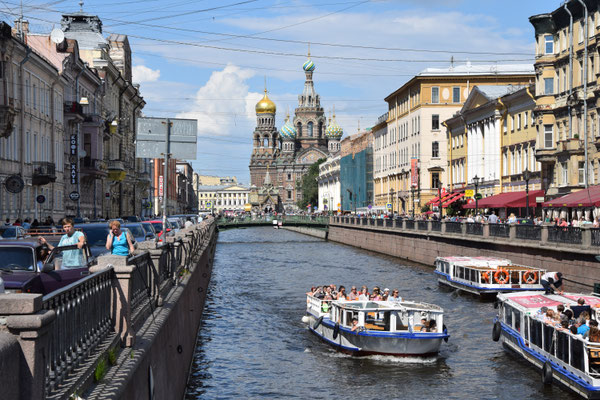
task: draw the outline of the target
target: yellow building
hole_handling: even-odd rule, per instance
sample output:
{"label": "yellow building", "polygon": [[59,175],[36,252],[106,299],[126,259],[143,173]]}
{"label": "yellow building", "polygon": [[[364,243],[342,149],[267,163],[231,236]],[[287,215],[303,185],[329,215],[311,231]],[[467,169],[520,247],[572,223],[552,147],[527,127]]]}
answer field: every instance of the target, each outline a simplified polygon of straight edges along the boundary
{"label": "yellow building", "polygon": [[529,190],[541,189],[540,165],[535,159],[535,148],[537,133],[533,112],[535,105],[533,93],[534,85],[522,87],[509,85],[491,86],[482,85],[474,87],[461,110],[442,124],[447,128],[448,150],[449,189],[453,190],[474,189],[474,177],[478,181],[478,191],[484,197],[504,192],[524,191],[526,187],[525,177],[529,182]]}
{"label": "yellow building", "polygon": [[[526,84],[533,80],[535,75],[531,65],[473,65],[469,64],[444,68],[428,68],[414,77],[384,99],[388,104],[387,129],[379,131],[374,138],[374,192],[376,203],[380,205],[392,200],[394,210],[401,212],[410,213],[414,207],[417,211],[438,193],[438,189],[449,182],[447,170],[447,147],[445,131],[441,124],[459,110],[475,85],[517,85]],[[411,174],[411,159],[415,159],[415,168]]]}
{"label": "yellow building", "polygon": [[[535,28],[536,44],[536,118],[538,122],[538,135],[536,157],[542,164],[543,186],[548,195],[555,196],[567,193],[590,185],[599,183],[600,163],[597,147],[600,134],[598,119],[599,98],[597,94],[599,66],[598,53],[599,47],[596,35],[600,32],[600,16],[597,2],[585,1],[585,9],[579,1],[568,1],[564,5],[550,13],[531,16],[530,21]],[[584,17],[587,11],[588,19]]]}
{"label": "yellow building", "polygon": [[198,209],[201,211],[211,211],[216,213],[229,212],[244,212],[247,203],[248,205],[250,188],[240,185],[230,184],[228,185],[213,185],[199,186],[197,191],[198,197]]}

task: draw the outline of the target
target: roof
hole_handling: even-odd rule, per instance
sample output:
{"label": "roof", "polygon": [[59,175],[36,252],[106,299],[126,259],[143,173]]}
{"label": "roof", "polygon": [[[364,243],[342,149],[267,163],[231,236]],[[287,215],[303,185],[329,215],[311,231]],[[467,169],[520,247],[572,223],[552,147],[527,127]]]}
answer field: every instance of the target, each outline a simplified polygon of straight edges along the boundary
{"label": "roof", "polygon": [[600,206],[600,186],[591,186],[587,189],[583,189],[552,200],[547,201],[542,204],[543,207],[596,207]]}
{"label": "roof", "polygon": [[481,65],[474,65],[468,62],[466,64],[453,67],[441,68],[427,68],[419,73],[417,76],[452,76],[475,75],[503,75],[526,74],[533,74],[535,73],[533,64],[503,64]]}
{"label": "roof", "polygon": [[33,239],[32,238],[16,239],[0,239],[0,246],[3,247],[8,247],[6,246],[12,247],[16,246],[23,247],[30,247],[34,248],[40,246],[40,244],[37,237]]}
{"label": "roof", "polygon": [[503,258],[491,257],[477,257],[455,256],[449,257],[438,257],[438,260],[445,261],[449,262],[455,265],[464,266],[493,267],[511,265],[512,265],[511,260]]}
{"label": "roof", "polygon": [[[511,208],[526,207],[526,199],[527,195],[525,191],[518,191],[516,192],[510,192],[502,193],[484,198],[478,201],[478,208]],[[544,190],[533,190],[528,193],[529,199],[529,207],[536,207],[538,203],[536,203],[536,197],[544,197]],[[463,206],[463,208],[468,208],[470,209],[475,208],[476,203],[474,201]]]}
{"label": "roof", "polygon": [[479,85],[475,87],[486,97],[490,100],[492,100],[510,93],[521,88],[521,86],[509,85]]}
{"label": "roof", "polygon": [[600,303],[600,298],[596,297],[592,295],[569,293],[561,295],[553,294],[542,294],[538,292],[519,292],[515,293],[503,294],[499,297],[503,297],[518,304],[518,305],[527,309],[533,309],[537,310],[544,306],[547,307],[555,307],[559,305],[576,306],[578,298],[583,298],[586,304],[592,306]]}

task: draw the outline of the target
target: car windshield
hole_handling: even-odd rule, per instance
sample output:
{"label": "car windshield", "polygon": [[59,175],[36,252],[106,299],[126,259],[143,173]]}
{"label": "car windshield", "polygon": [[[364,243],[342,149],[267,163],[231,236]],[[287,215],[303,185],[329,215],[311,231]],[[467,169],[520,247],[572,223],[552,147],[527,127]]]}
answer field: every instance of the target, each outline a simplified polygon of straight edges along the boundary
{"label": "car windshield", "polygon": [[107,238],[109,231],[109,227],[81,227],[81,230],[85,233],[87,242],[90,247],[101,246],[105,246]]}
{"label": "car windshield", "polygon": [[162,230],[162,223],[156,222],[152,222],[154,223],[151,223],[154,227],[157,232],[163,231]]}
{"label": "car windshield", "polygon": [[12,247],[2,247],[0,250],[0,270],[26,270],[33,271],[34,267],[34,253],[31,248],[10,246]]}
{"label": "car windshield", "polygon": [[125,227],[129,230],[134,237],[143,237],[145,236],[145,232],[141,225],[126,225]]}
{"label": "car windshield", "polygon": [[180,227],[179,221],[177,220],[171,220],[171,219],[168,221],[172,224],[175,229],[179,229]]}
{"label": "car windshield", "polygon": [[154,234],[154,228],[153,230],[152,224],[148,223],[143,223],[142,226],[147,234]]}
{"label": "car windshield", "polygon": [[4,238],[16,238],[17,234],[16,236],[17,229],[14,227],[4,227],[0,228],[0,236],[2,236]]}

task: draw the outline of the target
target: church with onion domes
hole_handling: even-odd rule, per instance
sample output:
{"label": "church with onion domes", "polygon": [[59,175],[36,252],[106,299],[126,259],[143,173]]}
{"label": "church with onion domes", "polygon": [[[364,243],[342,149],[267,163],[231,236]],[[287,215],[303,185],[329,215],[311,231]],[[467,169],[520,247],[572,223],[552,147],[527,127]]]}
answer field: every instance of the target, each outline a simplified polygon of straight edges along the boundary
{"label": "church with onion domes", "polygon": [[302,177],[308,172],[309,167],[319,159],[334,156],[340,152],[340,141],[343,135],[343,129],[335,122],[335,111],[328,122],[313,83],[313,74],[316,67],[310,56],[310,51],[307,60],[302,67],[306,77],[302,93],[298,97],[298,106],[295,108],[293,118],[288,114],[282,127],[278,130],[275,125],[276,105],[268,96],[266,88],[264,96],[256,105],[257,124],[253,134],[253,148],[249,166],[251,183],[250,203],[255,212],[269,211],[286,212],[297,210],[297,202],[303,198],[300,186]]}

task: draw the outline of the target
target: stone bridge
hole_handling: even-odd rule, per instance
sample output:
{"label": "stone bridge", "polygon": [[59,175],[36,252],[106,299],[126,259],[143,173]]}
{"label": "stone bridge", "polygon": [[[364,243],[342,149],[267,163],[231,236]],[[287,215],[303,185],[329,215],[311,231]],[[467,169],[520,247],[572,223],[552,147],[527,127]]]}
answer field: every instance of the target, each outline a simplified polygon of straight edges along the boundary
{"label": "stone bridge", "polygon": [[281,221],[283,227],[289,226],[294,227],[311,227],[323,229],[328,227],[329,223],[329,217],[307,216],[285,216],[274,217],[237,218],[220,218],[217,222],[219,229],[239,228],[261,226],[274,226],[274,220]]}

